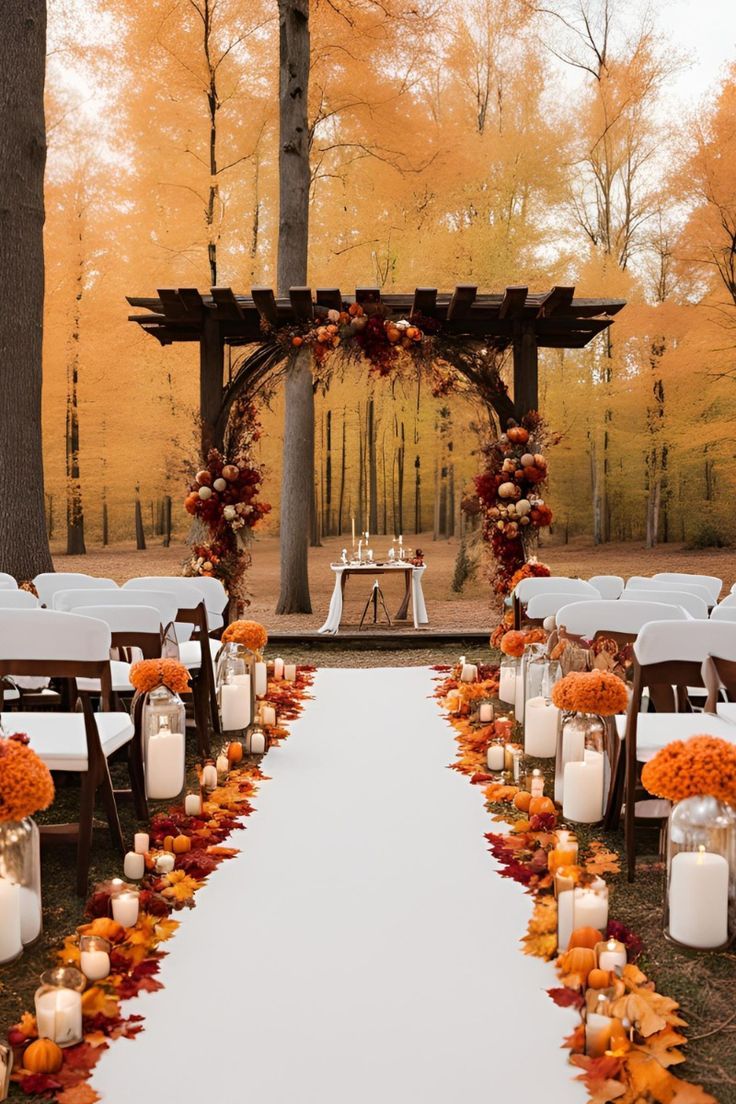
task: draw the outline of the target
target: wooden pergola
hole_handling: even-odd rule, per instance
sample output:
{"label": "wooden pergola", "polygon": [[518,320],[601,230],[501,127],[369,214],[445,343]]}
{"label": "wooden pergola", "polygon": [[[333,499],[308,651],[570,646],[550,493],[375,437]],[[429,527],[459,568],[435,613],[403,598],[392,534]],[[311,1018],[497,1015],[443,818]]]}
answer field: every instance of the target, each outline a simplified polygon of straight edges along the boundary
{"label": "wooden pergola", "polygon": [[[352,295],[344,295],[339,288],[320,288],[314,296],[308,287],[293,287],[287,298],[277,298],[270,288],[254,287],[249,296],[235,294],[230,287],[213,287],[207,296],[194,288],[160,289],[156,298],[127,297],[131,306],[145,311],[128,317],[164,345],[180,342],[198,342],[200,353],[200,407],[204,446],[220,442],[223,430],[223,410],[229,410],[227,394],[233,383],[225,380],[225,348],[251,345],[264,341],[261,320],[275,326],[306,322],[316,314],[355,301],[368,311],[380,306],[396,319],[417,313],[440,320],[443,330],[500,351],[513,348],[513,408],[517,417],[538,406],[538,348],[581,349],[611,324],[613,318],[625,305],[625,300],[575,298],[573,286],[556,286],[544,293],[529,293],[527,286],[510,286],[500,293],[478,295],[476,286],[459,285],[449,294],[430,287],[417,288],[413,293],[383,294],[379,288],[361,287]],[[253,370],[267,371],[271,363],[253,354]]]}

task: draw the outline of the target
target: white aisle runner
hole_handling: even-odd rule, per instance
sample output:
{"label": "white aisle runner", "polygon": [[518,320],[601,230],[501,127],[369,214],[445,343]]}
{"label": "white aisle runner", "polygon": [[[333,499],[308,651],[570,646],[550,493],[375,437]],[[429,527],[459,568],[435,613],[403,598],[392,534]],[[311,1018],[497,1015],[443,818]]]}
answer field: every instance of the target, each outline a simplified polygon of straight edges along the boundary
{"label": "white aisle runner", "polygon": [[124,1012],[146,1015],[145,1032],[134,1041],[116,1041],[101,1059],[91,1085],[111,1104],[199,1104],[465,1104],[544,1097],[546,1104],[578,1104],[587,1098],[560,1046],[578,1016],[554,1006],[544,990],[556,983],[552,966],[522,955],[518,941],[525,930],[532,903],[517,884],[496,875],[483,833],[493,828],[477,788],[447,767],[454,755],[452,731],[438,713],[429,669],[320,670],[309,702],[285,745],[269,752],[263,770],[274,779],[263,785],[247,828],[231,837],[243,854],[219,867],[171,943],[160,975],[166,989],[124,1004]]}

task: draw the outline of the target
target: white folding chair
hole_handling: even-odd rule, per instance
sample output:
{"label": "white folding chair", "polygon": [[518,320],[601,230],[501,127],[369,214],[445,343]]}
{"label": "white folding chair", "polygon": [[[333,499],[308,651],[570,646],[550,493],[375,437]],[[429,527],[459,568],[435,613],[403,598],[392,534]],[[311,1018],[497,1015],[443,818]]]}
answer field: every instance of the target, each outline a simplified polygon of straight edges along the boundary
{"label": "white folding chair", "polygon": [[17,581],[13,576],[5,572],[0,572],[0,588],[13,590],[18,589]]}
{"label": "white folding chair", "polygon": [[716,608],[731,607],[736,607],[736,593],[729,593],[718,605]]}
{"label": "white folding chair", "polygon": [[[678,711],[687,709],[686,687],[704,686],[703,665],[708,656],[717,655],[728,661],[736,661],[736,633],[730,623],[691,620],[686,622],[656,621],[644,625],[634,644],[634,673],[632,697],[626,717],[615,717],[618,734],[625,740],[625,772],[618,770],[615,790],[620,797],[622,787],[625,804],[625,837],[629,881],[635,877],[636,823],[636,793],[639,765],[649,760],[658,750],[674,740],[701,734],[717,736],[736,743],[736,726],[713,714]],[[657,713],[640,713],[642,695],[646,687],[657,707]],[[609,824],[619,819],[620,798],[613,808]]]}
{"label": "white folding chair", "polygon": [[[537,594],[531,597],[526,607],[526,616],[529,621],[543,621],[547,618],[556,615],[559,609],[566,605],[580,601],[580,595],[576,593],[561,592]],[[596,601],[592,599],[583,599],[582,605],[587,601]]]}
{"label": "white folding chair", "polygon": [[[227,593],[219,580],[205,577],[157,576],[132,578],[123,584],[123,589],[169,590],[173,589],[186,598],[187,590],[196,591],[204,602],[207,611],[208,631],[215,631],[224,626],[224,614],[229,601]],[[180,606],[184,607],[184,602],[179,602]],[[185,583],[185,589],[180,585]]]}
{"label": "white folding chair", "polygon": [[637,602],[643,601],[660,603],[679,606],[685,610],[693,620],[708,620],[708,606],[702,598],[691,593],[668,590],[664,587],[647,589],[637,587],[629,589],[628,584],[618,601],[622,602],[631,601]]}
{"label": "white folding chair", "polygon": [[602,598],[608,600],[615,600],[619,598],[624,590],[625,582],[622,577],[615,575],[598,575],[590,578],[588,582],[598,590]]}
{"label": "white folding chair", "polygon": [[725,621],[736,622],[736,603],[730,605],[726,601],[713,608],[711,612],[710,619],[713,621]]}
{"label": "white folding chair", "polygon": [[112,579],[95,577],[84,573],[66,572],[51,572],[38,574],[33,581],[42,604],[49,608],[53,608],[54,595],[58,590],[87,588],[90,589],[117,589],[117,584]]}
{"label": "white folding chair", "polygon": [[626,582],[626,590],[640,589],[649,590],[661,590],[669,592],[688,593],[700,598],[709,608],[713,603],[711,591],[701,584],[684,581],[680,583],[674,581],[670,582],[652,577],[633,576]]}
{"label": "white folding chair", "polygon": [[542,594],[562,593],[595,599],[600,597],[599,591],[585,580],[568,577],[541,577],[524,579],[517,584],[512,595],[515,627],[520,629],[522,616],[522,611],[532,597]]}
{"label": "white folding chair", "polygon": [[101,589],[82,589],[58,591],[54,597],[54,609],[84,612],[84,607],[100,605],[109,606],[143,606],[155,608],[158,612],[161,625],[165,627],[174,622],[178,608],[176,597],[171,591],[164,590],[158,591],[146,590],[144,595],[132,589],[120,588],[115,590]]}
{"label": "white folding chair", "polygon": [[633,641],[644,626],[651,621],[689,621],[685,611],[679,606],[647,601],[613,601],[602,599],[597,601],[578,602],[560,607],[556,615],[557,628],[568,635],[593,640],[598,636],[611,636],[622,643],[626,640]]}
{"label": "white folding chair", "polygon": [[679,584],[686,584],[699,585],[708,591],[711,605],[717,602],[723,586],[723,579],[714,576],[691,573],[677,572],[659,572],[652,576],[655,580],[678,584],[677,589],[679,589]]}
{"label": "white folding chair", "polygon": [[0,608],[7,609],[36,609],[40,607],[40,602],[38,598],[30,592],[18,589],[0,588]]}
{"label": "white folding chair", "polygon": [[[77,842],[77,891],[86,894],[96,793],[101,793],[113,842],[123,852],[123,839],[107,760],[115,752],[131,744],[135,728],[125,711],[110,711],[110,660],[111,634],[108,626],[99,620],[70,613],[46,610],[0,610],[0,676],[40,675],[68,680],[72,688],[72,708],[77,700],[76,678],[100,679],[102,712],[93,713],[88,698],[81,696],[81,711],[51,713],[26,711],[0,713],[0,721],[7,732],[24,732],[30,737],[30,745],[52,771],[78,773],[81,777],[79,821],[76,825],[51,826],[41,834]],[[141,782],[131,760],[131,782],[134,796]],[[0,709],[3,703],[0,681]]]}
{"label": "white folding chair", "polygon": [[[77,614],[103,621],[111,631],[111,648],[137,650],[142,658],[159,658],[161,650],[162,628],[159,611],[152,606],[146,606],[142,595],[139,605],[103,605],[91,606],[83,605],[74,610]],[[132,694],[135,690],[129,680],[131,661],[111,658],[111,689],[114,694]],[[100,694],[101,690],[99,679],[77,679],[77,685],[80,692],[95,695]]]}

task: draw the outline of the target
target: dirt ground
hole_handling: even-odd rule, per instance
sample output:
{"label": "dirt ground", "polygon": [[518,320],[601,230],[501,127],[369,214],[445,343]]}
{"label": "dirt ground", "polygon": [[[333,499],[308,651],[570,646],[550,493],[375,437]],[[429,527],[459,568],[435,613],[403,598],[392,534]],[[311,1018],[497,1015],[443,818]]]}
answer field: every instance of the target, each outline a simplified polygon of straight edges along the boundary
{"label": "dirt ground", "polygon": [[[692,551],[679,544],[668,544],[649,551],[639,544],[613,544],[597,547],[581,539],[564,546],[550,543],[540,550],[540,557],[555,573],[586,577],[595,574],[645,575],[660,571],[684,571],[722,576],[726,592],[736,578],[736,553],[730,549]],[[315,631],[325,619],[334,582],[330,563],[338,560],[347,538],[325,538],[322,547],[309,549],[312,615],[275,615],[279,584],[279,559],[278,538],[268,536],[255,540],[249,584],[253,599],[251,614],[276,631],[298,630]],[[459,595],[452,591],[451,586],[459,542],[455,539],[434,542],[429,534],[411,538],[412,545],[423,549],[427,565],[423,586],[432,630],[485,630],[493,622],[497,605],[490,592],[482,563]],[[55,552],[54,559],[57,570],[79,570],[112,578],[120,583],[135,575],[179,574],[186,549],[181,543],[166,549],[152,543],[146,551],[137,552],[131,544],[94,548],[84,557],[71,557]],[[342,628],[357,627],[370,589],[369,580],[348,579]],[[400,579],[380,580],[392,615],[400,603],[403,584]],[[391,538],[377,537],[372,543],[377,560],[386,556]]]}

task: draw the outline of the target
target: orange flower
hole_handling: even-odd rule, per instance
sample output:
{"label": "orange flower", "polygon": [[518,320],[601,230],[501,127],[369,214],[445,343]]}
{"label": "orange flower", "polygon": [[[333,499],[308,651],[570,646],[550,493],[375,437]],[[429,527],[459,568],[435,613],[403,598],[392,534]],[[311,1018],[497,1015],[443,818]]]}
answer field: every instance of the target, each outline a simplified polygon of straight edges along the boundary
{"label": "orange flower", "polygon": [[240,644],[259,657],[268,641],[268,633],[264,626],[255,621],[247,620],[236,620],[224,629],[222,636],[222,643],[235,643]]}
{"label": "orange flower", "polygon": [[608,716],[626,711],[628,703],[628,695],[625,683],[615,675],[606,671],[595,670],[590,672],[571,672],[553,686],[551,697],[554,704],[563,711],[593,713],[603,716]]}
{"label": "orange flower", "polygon": [[676,802],[692,796],[703,795],[712,796],[731,805],[736,805],[736,746],[723,739],[707,735],[696,735],[685,741],[674,741],[662,748],[642,769],[642,781],[647,790],[654,795]]}
{"label": "orange flower", "polygon": [[160,686],[166,686],[172,693],[180,694],[189,692],[189,674],[187,668],[177,660],[169,659],[152,659],[140,661],[132,665],[129,675],[129,680],[136,690],[141,693],[146,693]]}
{"label": "orange flower", "polygon": [[509,592],[513,591],[517,584],[524,579],[535,577],[551,577],[551,572],[548,566],[538,561],[529,561],[516,571],[511,578],[509,586]]}
{"label": "orange flower", "polygon": [[531,629],[529,630],[510,630],[503,635],[500,642],[500,650],[506,655],[519,658],[523,653],[526,646],[535,643],[546,643],[547,633],[541,629]]}
{"label": "orange flower", "polygon": [[28,745],[28,738],[20,733],[5,739],[0,739],[0,822],[19,821],[49,807],[54,799],[54,784],[49,770],[34,751]]}

